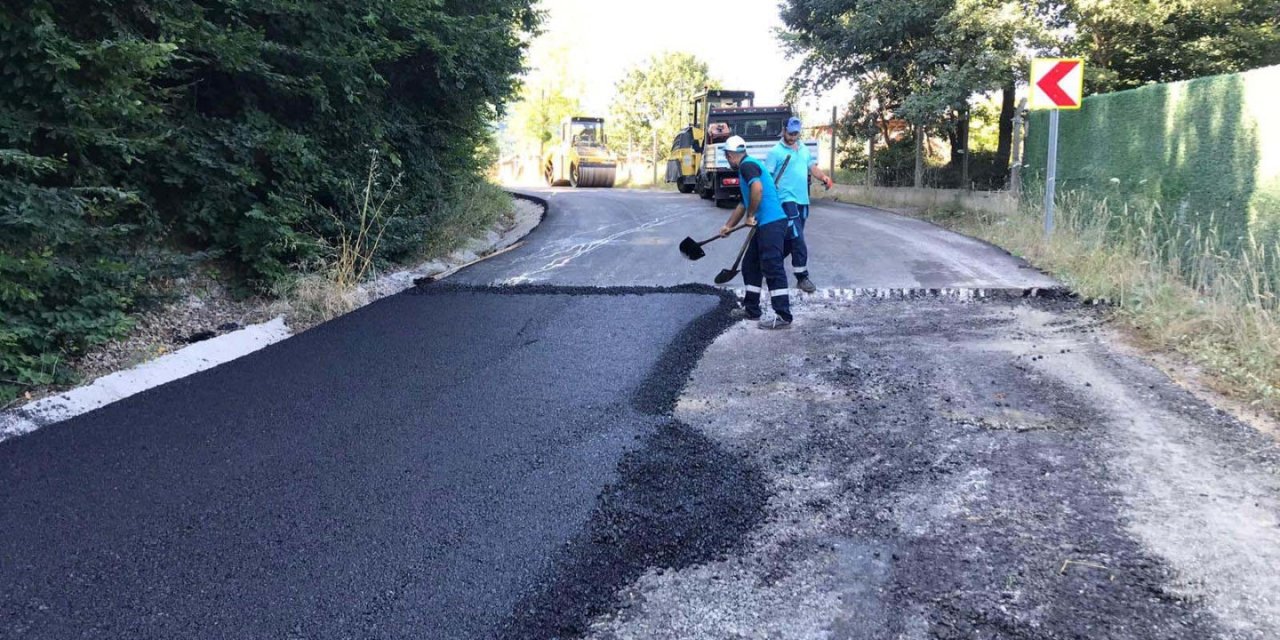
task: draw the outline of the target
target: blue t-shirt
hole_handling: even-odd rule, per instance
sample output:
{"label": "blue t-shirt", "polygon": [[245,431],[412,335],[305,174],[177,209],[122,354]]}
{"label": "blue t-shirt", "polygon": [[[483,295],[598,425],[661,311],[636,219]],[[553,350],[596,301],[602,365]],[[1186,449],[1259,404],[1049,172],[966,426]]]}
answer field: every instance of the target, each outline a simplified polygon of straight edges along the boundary
{"label": "blue t-shirt", "polygon": [[739,186],[744,206],[750,202],[750,188],[751,184],[758,181],[762,184],[762,199],[756,210],[756,223],[760,226],[787,218],[780,201],[771,175],[760,161],[754,158],[745,157],[738,167],[739,181]]}
{"label": "blue t-shirt", "polygon": [[767,168],[772,172],[776,171],[787,157],[792,157],[785,173],[780,180],[778,186],[779,197],[782,202],[792,202],[803,205],[810,205],[808,178],[810,167],[817,164],[816,158],[812,157],[808,149],[803,143],[799,143],[798,149],[792,149],[780,141],[770,152],[765,163]]}

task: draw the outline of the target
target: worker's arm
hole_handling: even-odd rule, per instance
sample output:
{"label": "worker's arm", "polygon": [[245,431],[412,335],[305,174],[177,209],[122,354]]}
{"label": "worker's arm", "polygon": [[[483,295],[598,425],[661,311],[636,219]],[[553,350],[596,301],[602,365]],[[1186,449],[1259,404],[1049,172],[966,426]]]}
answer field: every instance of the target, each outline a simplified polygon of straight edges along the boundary
{"label": "worker's arm", "polygon": [[810,175],[822,182],[825,185],[826,189],[830,189],[833,185],[833,180],[829,177],[815,164],[810,167],[809,171]]}

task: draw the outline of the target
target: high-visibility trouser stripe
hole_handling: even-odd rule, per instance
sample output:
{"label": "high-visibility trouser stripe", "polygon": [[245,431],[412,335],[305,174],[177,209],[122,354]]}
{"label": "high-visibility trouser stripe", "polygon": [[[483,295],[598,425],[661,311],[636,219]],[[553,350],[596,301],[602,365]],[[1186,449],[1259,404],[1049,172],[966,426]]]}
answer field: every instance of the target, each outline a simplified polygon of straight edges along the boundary
{"label": "high-visibility trouser stripe", "polygon": [[750,293],[760,293],[762,290],[762,288],[758,286],[746,285],[746,291]]}
{"label": "high-visibility trouser stripe", "polygon": [[793,268],[793,272],[798,275],[803,274],[807,274],[807,267],[796,267],[798,268]]}
{"label": "high-visibility trouser stripe", "polygon": [[789,295],[789,289],[782,289],[771,292],[771,297],[774,298],[780,297],[784,297]]}

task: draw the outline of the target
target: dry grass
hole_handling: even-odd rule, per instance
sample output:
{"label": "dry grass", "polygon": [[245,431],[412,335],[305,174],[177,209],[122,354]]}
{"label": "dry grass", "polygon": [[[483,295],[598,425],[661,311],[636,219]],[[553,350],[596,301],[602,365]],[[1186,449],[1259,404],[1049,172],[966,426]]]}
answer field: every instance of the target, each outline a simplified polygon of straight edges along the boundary
{"label": "dry grass", "polygon": [[1091,199],[1080,194],[1066,194],[1059,204],[1055,234],[1048,243],[1043,238],[1041,210],[1030,204],[1013,217],[984,213],[930,212],[928,218],[960,232],[990,241],[1050,272],[1086,298],[1104,299],[1115,305],[1115,318],[1133,330],[1148,346],[1182,354],[1206,373],[1206,382],[1216,390],[1274,416],[1280,416],[1280,304],[1276,298],[1280,281],[1280,263],[1250,239],[1242,250],[1227,252],[1214,234],[1167,224],[1156,206],[1135,207]]}
{"label": "dry grass", "polygon": [[480,181],[461,186],[454,195],[449,204],[435,213],[431,230],[423,245],[419,258],[425,260],[440,258],[462,247],[469,241],[497,228],[509,228],[515,218],[515,206],[512,196],[501,188],[487,181]]}
{"label": "dry grass", "polygon": [[[400,175],[392,176],[384,185],[377,156],[371,159],[368,175],[362,187],[351,194],[350,224],[338,212],[325,210],[340,230],[335,243],[321,246],[322,258],[296,277],[277,286],[275,293],[279,301],[273,311],[285,315],[293,330],[302,330],[352,311],[369,303],[372,297],[363,285],[375,276],[375,261],[388,218],[394,216],[398,209],[394,204],[401,182]],[[489,182],[477,182],[460,188],[450,200],[450,204],[435,213],[430,231],[423,241],[418,259],[425,261],[444,257],[473,239],[494,229],[509,226],[515,215],[514,202],[509,194]]]}

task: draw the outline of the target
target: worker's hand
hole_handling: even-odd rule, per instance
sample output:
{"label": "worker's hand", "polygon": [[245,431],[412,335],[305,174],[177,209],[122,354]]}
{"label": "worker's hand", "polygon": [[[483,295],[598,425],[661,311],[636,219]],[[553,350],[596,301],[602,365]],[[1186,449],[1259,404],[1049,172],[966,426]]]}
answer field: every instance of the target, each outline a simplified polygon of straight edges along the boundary
{"label": "worker's hand", "polygon": [[748,216],[745,221],[745,225],[749,227],[756,227],[756,218],[753,216]]}
{"label": "worker's hand", "polygon": [[824,175],[823,177],[823,181],[826,190],[830,190],[834,183],[831,177]]}
{"label": "worker's hand", "polygon": [[726,224],[720,229],[719,234],[721,238],[726,238],[733,232],[733,227]]}

